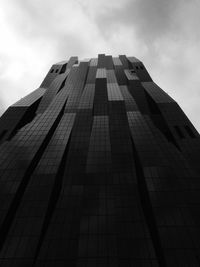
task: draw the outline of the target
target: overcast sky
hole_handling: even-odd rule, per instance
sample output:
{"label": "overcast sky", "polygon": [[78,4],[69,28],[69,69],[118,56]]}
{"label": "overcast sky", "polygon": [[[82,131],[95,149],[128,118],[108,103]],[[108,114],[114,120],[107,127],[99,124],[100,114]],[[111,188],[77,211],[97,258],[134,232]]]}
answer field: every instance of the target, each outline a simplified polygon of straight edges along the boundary
{"label": "overcast sky", "polygon": [[122,54],[129,56],[135,56],[143,61],[154,81],[176,100],[196,127],[200,132],[200,63],[200,0],[194,0],[65,0],[1,0],[0,17],[0,32],[1,36],[0,47],[0,110],[4,110],[23,96],[37,88],[53,63],[66,59],[76,54],[79,58],[97,57],[99,53],[111,54],[115,56]]}

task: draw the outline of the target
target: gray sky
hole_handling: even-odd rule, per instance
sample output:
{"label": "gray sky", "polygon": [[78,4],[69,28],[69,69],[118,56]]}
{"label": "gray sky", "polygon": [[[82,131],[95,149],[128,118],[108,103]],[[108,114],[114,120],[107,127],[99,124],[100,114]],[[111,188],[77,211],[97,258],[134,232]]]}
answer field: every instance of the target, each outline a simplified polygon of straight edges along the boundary
{"label": "gray sky", "polygon": [[0,45],[0,112],[24,96],[38,87],[52,64],[76,55],[80,58],[89,57],[96,57],[100,52],[113,55],[124,54],[137,57],[143,61],[154,81],[175,99],[196,127],[200,132],[200,122],[199,118],[200,110],[200,51],[200,0],[93,0],[1,0],[0,21],[1,40]]}

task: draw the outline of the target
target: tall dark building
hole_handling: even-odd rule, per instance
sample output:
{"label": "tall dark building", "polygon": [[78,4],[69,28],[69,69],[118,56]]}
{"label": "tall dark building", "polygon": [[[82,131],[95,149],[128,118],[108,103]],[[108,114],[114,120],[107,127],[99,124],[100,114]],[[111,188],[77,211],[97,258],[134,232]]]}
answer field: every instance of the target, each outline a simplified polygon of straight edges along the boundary
{"label": "tall dark building", "polygon": [[199,134],[175,101],[154,83],[142,62],[134,57],[119,56],[113,57],[102,54],[95,58],[79,61],[77,57],[53,65],[39,88],[7,109],[0,120],[0,267],[48,267],[52,266],[101,267],[107,266],[118,267],[142,266],[147,267],[167,266],[171,267],[200,266],[200,143]]}

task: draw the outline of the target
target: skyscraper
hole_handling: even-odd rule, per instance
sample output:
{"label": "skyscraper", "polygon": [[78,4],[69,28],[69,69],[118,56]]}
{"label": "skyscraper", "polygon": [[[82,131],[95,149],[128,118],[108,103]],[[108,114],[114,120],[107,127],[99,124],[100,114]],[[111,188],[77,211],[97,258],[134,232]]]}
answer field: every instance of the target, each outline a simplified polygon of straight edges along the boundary
{"label": "skyscraper", "polygon": [[199,134],[175,101],[157,85],[153,81],[142,62],[136,58],[123,56],[113,57],[102,54],[95,58],[78,61],[77,56],[56,64],[51,67],[40,87],[7,109],[0,120],[0,238],[0,267],[31,266],[75,266],[79,267],[108,266],[128,267],[133,266],[200,266],[200,143]]}

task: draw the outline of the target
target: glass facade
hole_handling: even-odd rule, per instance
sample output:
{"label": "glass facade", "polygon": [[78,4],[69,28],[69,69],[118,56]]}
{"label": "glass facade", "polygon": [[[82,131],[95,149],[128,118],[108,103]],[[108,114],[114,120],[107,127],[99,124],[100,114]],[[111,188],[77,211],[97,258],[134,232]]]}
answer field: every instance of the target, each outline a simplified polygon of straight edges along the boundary
{"label": "glass facade", "polygon": [[123,55],[117,57],[101,54],[98,57],[79,61],[77,56],[53,65],[39,88],[10,107],[0,119],[0,267],[38,267],[63,266],[86,267],[104,266],[121,267],[142,266],[147,267],[170,266],[200,266],[200,143],[199,134],[176,102],[153,81],[142,62],[136,58]]}

